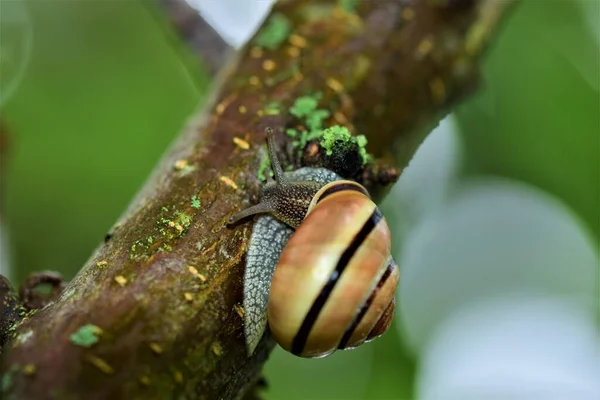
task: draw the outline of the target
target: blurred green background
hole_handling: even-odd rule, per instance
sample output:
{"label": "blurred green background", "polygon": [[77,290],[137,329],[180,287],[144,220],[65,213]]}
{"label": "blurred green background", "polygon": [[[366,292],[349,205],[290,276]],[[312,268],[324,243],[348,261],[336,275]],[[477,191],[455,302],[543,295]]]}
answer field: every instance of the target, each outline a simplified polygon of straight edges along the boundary
{"label": "blurred green background", "polygon": [[[18,88],[2,104],[0,114],[8,135],[8,147],[3,171],[2,222],[9,235],[12,281],[19,282],[33,270],[57,270],[70,277],[76,273],[145,180],[156,161],[207,93],[210,80],[201,64],[175,36],[152,3],[135,0],[114,2],[90,1],[24,1],[0,0],[2,23],[0,70],[3,86],[23,57],[15,48],[27,41],[28,29],[33,38],[30,57]],[[514,178],[538,186],[561,199],[572,208],[597,241],[600,230],[600,135],[599,58],[600,34],[597,2],[527,1],[516,9],[484,62],[485,88],[455,112],[465,147],[466,175],[488,173]],[[321,360],[300,360],[276,349],[266,368],[269,399],[411,399],[413,367],[394,332],[370,345]],[[7,23],[9,8],[25,6],[31,20],[20,28]]]}

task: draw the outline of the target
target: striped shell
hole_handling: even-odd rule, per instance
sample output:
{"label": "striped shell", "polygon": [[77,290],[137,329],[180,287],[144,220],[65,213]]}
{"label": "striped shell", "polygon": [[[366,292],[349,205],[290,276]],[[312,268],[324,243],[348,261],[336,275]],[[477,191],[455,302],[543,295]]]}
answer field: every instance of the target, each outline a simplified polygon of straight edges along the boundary
{"label": "striped shell", "polygon": [[231,224],[253,215],[262,214],[256,221],[251,235],[244,278],[244,329],[248,354],[252,355],[259,343],[268,324],[276,341],[285,349],[302,357],[323,357],[338,349],[352,348],[383,334],[391,324],[395,304],[394,298],[399,276],[398,268],[390,255],[390,231],[380,211],[372,201],[366,189],[356,182],[342,180],[334,173],[324,168],[304,168],[284,173],[277,158],[272,130],[268,130],[268,144],[275,181],[263,186],[261,202],[231,216],[227,222]]}
{"label": "striped shell", "polygon": [[328,355],[337,349],[353,348],[384,333],[390,327],[394,306],[394,296],[399,276],[398,269],[390,255],[391,238],[389,229],[385,220],[362,186],[352,181],[337,181],[324,186],[314,197],[306,217],[289,240],[282,253],[274,273],[269,295],[268,310],[269,325],[276,340],[284,349],[302,357],[320,357]]}

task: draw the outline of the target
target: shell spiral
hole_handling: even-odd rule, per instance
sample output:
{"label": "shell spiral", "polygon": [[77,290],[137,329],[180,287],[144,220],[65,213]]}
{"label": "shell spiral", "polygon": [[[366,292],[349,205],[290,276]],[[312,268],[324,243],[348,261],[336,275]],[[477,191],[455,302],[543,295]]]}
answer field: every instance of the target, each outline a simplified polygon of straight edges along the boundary
{"label": "shell spiral", "polygon": [[268,305],[268,322],[275,339],[284,349],[303,357],[323,357],[338,349],[352,348],[383,334],[391,324],[395,304],[394,295],[398,284],[399,274],[398,268],[390,255],[391,247],[390,231],[384,217],[361,185],[351,181],[335,181],[322,187],[313,198],[305,218],[292,235],[281,254],[271,282]]}

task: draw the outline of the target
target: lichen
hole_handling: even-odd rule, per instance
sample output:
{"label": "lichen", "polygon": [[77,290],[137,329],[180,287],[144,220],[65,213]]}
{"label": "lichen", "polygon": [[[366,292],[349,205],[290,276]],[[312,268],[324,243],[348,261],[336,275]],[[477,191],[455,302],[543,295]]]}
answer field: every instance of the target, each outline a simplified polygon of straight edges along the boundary
{"label": "lichen", "polygon": [[99,341],[98,335],[103,331],[98,326],[91,324],[87,324],[81,327],[77,331],[70,335],[71,342],[78,346],[88,348]]}
{"label": "lichen", "polygon": [[265,26],[256,37],[254,43],[258,46],[272,50],[276,50],[288,37],[291,32],[292,28],[290,21],[281,13],[274,13]]}
{"label": "lichen", "polygon": [[335,125],[324,130],[320,143],[321,147],[325,149],[326,155],[330,156],[334,153],[335,149],[348,149],[349,146],[358,146],[359,154],[363,162],[363,165],[369,161],[369,156],[366,150],[367,138],[363,135],[353,136],[345,126]]}

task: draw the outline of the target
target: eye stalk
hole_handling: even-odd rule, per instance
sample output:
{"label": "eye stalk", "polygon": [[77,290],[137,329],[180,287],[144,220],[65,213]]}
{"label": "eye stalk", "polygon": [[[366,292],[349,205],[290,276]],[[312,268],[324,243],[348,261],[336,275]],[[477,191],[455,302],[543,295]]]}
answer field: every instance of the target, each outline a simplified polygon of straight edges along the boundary
{"label": "eye stalk", "polygon": [[250,207],[235,214],[228,219],[228,224],[233,224],[252,215],[261,214],[269,214],[293,228],[297,227],[306,215],[312,200],[314,196],[324,184],[311,181],[302,181],[290,182],[286,177],[277,156],[275,147],[274,132],[272,128],[268,127],[265,131],[267,135],[267,141],[271,163],[275,178],[275,183],[270,182],[265,185],[260,203]]}

